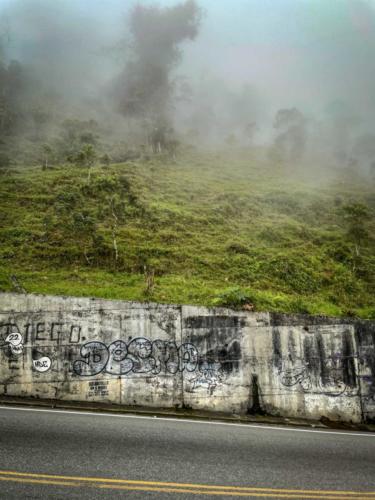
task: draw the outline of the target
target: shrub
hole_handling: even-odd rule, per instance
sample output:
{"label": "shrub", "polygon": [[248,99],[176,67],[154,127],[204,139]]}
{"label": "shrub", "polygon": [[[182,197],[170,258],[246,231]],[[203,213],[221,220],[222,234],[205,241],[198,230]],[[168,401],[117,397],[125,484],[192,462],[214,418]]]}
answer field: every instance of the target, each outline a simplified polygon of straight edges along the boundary
{"label": "shrub", "polygon": [[234,254],[245,254],[245,255],[249,254],[249,251],[247,247],[246,246],[239,242],[232,242],[234,243],[230,243],[226,248],[227,252]]}
{"label": "shrub", "polygon": [[217,296],[213,301],[213,305],[217,306],[228,307],[234,309],[241,309],[245,306],[250,306],[252,310],[254,307],[254,297],[248,292],[239,287],[234,287],[226,290]]}

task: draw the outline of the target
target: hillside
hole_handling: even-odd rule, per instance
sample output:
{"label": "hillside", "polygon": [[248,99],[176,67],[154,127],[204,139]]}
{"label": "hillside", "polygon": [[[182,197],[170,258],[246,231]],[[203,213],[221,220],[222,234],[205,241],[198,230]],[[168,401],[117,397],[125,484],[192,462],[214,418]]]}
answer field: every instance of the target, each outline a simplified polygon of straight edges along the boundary
{"label": "hillside", "polygon": [[44,169],[33,167],[4,172],[0,177],[0,189],[2,204],[0,223],[1,257],[0,290],[112,298],[129,300],[243,307],[248,309],[335,315],[353,315],[368,318],[375,317],[374,281],[375,271],[374,219],[375,203],[374,183],[346,171],[336,178],[311,167],[309,176],[298,170],[273,165],[260,153],[243,152],[208,153],[189,151],[174,160],[161,157],[117,164],[95,166],[91,169],[69,165]]}

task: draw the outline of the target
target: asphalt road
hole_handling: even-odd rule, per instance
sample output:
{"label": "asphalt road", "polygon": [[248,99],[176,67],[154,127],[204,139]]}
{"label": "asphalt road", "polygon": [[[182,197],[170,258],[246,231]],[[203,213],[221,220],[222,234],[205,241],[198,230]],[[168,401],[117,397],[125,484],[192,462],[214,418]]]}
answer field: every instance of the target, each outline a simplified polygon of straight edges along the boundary
{"label": "asphalt road", "polygon": [[299,429],[154,418],[41,409],[0,407],[0,499],[58,499],[62,498],[97,499],[125,498],[158,500],[162,498],[171,499],[267,498],[294,499],[312,498],[345,500],[350,498],[375,499],[375,434],[350,432]]}

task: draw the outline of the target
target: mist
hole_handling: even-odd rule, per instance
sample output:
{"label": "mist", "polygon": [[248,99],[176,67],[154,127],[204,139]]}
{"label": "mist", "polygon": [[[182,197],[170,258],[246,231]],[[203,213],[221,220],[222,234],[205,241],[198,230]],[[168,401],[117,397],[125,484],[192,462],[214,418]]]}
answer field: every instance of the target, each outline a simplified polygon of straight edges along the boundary
{"label": "mist", "polygon": [[163,149],[174,157],[178,145],[221,149],[238,147],[267,149],[265,156],[277,162],[320,163],[333,168],[352,168],[367,176],[375,169],[375,2],[371,0],[222,0],[135,2],[121,0],[0,0],[1,130],[0,160],[4,163],[40,162],[47,147],[56,161],[76,158],[82,147],[89,145],[116,161],[148,150],[150,154],[160,154]]}

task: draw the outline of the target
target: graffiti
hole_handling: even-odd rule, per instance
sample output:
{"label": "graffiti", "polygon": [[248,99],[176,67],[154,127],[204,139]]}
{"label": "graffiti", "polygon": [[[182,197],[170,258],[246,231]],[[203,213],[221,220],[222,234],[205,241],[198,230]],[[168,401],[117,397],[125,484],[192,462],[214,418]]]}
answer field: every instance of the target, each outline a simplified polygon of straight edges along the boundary
{"label": "graffiti", "polygon": [[90,381],[89,384],[88,397],[105,397],[109,396],[108,386],[108,382],[106,381]]}
{"label": "graffiti", "polygon": [[44,356],[36,360],[33,360],[33,368],[37,371],[42,373],[48,371],[50,368],[52,363],[50,358],[46,356]]}
{"label": "graffiti", "polygon": [[333,397],[337,397],[342,395],[350,389],[341,377],[341,374],[337,371],[330,371],[330,376],[326,380],[323,385],[318,378],[318,390],[324,395]]}
{"label": "graffiti", "polygon": [[300,387],[304,393],[314,392],[328,396],[336,397],[344,394],[347,389],[347,386],[343,380],[342,375],[340,370],[335,368],[332,369],[326,368],[327,373],[323,381],[321,377],[314,377],[312,373],[310,373],[311,369],[307,364],[302,366],[281,370],[279,373],[279,378],[282,385],[289,388],[296,386]]}
{"label": "graffiti", "polygon": [[42,373],[46,372],[51,368],[52,362],[51,358],[44,352],[40,352],[38,349],[34,348],[32,350],[32,366],[35,372],[36,371]]}
{"label": "graffiti", "polygon": [[17,356],[23,353],[23,339],[22,335],[18,332],[14,332],[16,333],[9,333],[5,339],[5,341],[9,346],[12,354]]}
{"label": "graffiti", "polygon": [[215,390],[223,381],[225,375],[225,371],[220,363],[211,363],[204,361],[199,367],[199,374],[191,379],[190,380],[191,386],[191,390],[193,391],[201,388],[206,389],[212,395]]}
{"label": "graffiti", "polygon": [[111,375],[123,376],[129,374],[147,374],[153,377],[161,373],[174,375],[182,372],[195,375],[188,379],[190,391],[205,389],[212,395],[215,390],[233,370],[239,370],[239,361],[241,357],[240,344],[235,340],[228,348],[228,345],[207,351],[204,355],[200,355],[195,345],[189,342],[184,343],[179,346],[173,341],[168,341],[159,339],[152,341],[144,337],[138,337],[129,341],[117,340],[108,345],[98,341],[92,341],[83,345],[80,350],[80,359],[75,360],[73,364],[73,371],[77,376],[88,377],[104,373]]}
{"label": "graffiti", "polygon": [[117,340],[113,342],[107,347],[104,343],[96,341],[88,342],[81,347],[80,354],[81,358],[73,363],[73,371],[80,376],[93,376],[104,372],[113,375],[125,375],[129,373],[157,375],[162,372],[172,374],[183,371],[194,372],[198,364],[198,351],[192,343],[184,343],[178,347],[175,342],[159,340],[152,341],[142,336],[129,341]]}
{"label": "graffiti", "polygon": [[311,379],[306,367],[298,367],[300,368],[287,369],[279,372],[280,380],[281,384],[287,387],[292,387],[298,384],[305,392],[310,391],[312,386]]}
{"label": "graffiti", "polygon": [[106,345],[101,342],[94,341],[86,344],[81,347],[80,354],[84,360],[78,360],[74,362],[73,367],[74,372],[81,376],[90,376],[98,374],[102,372],[106,366],[108,362],[109,358],[109,352]]}
{"label": "graffiti", "polygon": [[21,326],[17,323],[13,321],[4,322],[0,322],[0,335],[4,338],[16,333],[22,336],[23,343],[43,341],[47,341],[58,342],[62,339],[66,339],[71,344],[79,343],[81,336],[81,325],[59,322],[29,322]]}
{"label": "graffiti", "polygon": [[298,343],[292,330],[283,332],[281,328],[274,328],[272,333],[273,349],[273,365],[280,382],[284,387],[295,388],[305,393],[318,394],[333,397],[344,395],[353,396],[357,394],[358,386],[355,363],[356,355],[351,332],[345,327],[336,335],[328,335],[329,331],[320,326],[313,336],[310,329],[304,328],[302,332],[302,340],[301,349],[297,349]]}

